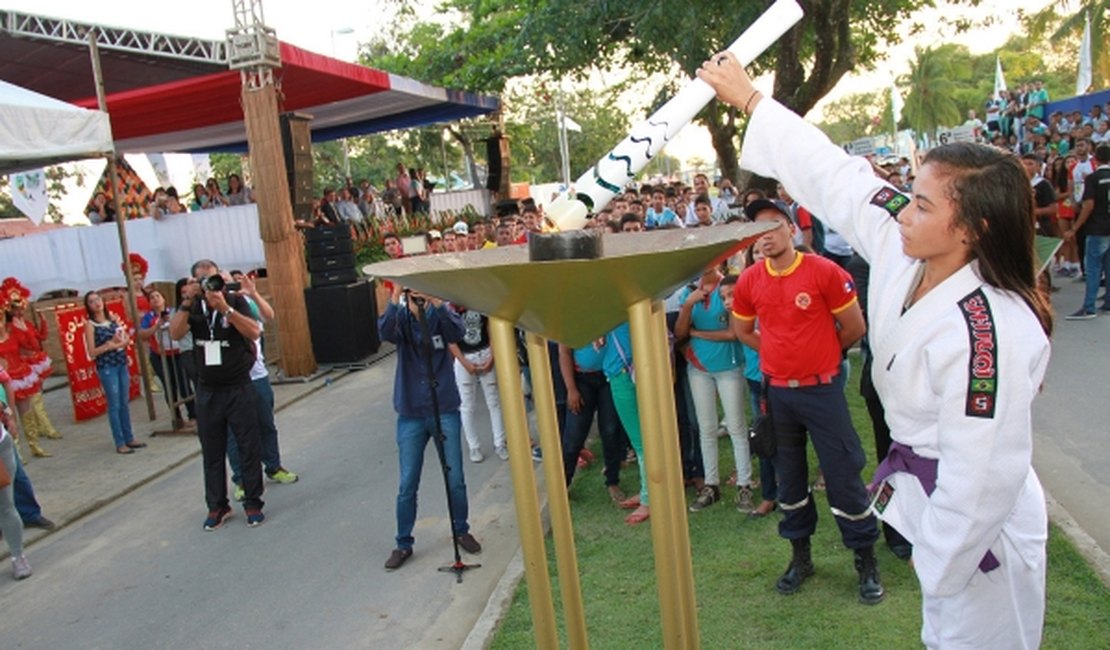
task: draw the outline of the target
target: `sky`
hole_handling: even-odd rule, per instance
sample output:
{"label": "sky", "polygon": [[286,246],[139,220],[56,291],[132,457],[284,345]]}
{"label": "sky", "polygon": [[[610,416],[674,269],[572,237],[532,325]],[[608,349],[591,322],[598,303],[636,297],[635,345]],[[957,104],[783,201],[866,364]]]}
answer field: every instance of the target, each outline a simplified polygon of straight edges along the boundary
{"label": "sky", "polygon": [[[235,25],[231,0],[192,0],[188,2],[117,0],[94,2],[86,0],[0,0],[0,8],[115,26],[221,40],[226,29]],[[359,43],[370,40],[393,13],[389,1],[314,0],[310,3],[293,0],[262,0],[265,22],[276,30],[278,37],[301,47],[347,60],[355,59]],[[997,17],[992,27],[959,35],[942,31],[937,12],[923,16],[922,22],[929,26],[923,33],[890,50],[889,55],[874,71],[852,75],[843,79],[823,103],[853,92],[864,92],[888,88],[895,77],[908,71],[914,45],[956,42],[968,45],[974,53],[992,51],[1020,29],[1016,10],[1036,11],[1050,4],[1052,0],[982,0],[979,7],[964,10],[970,18]],[[669,145],[667,153],[683,160],[695,156],[712,161],[713,154],[707,132],[700,128],[688,127]],[[767,91],[771,80],[761,80]],[[642,116],[633,115],[631,121],[635,124]]]}

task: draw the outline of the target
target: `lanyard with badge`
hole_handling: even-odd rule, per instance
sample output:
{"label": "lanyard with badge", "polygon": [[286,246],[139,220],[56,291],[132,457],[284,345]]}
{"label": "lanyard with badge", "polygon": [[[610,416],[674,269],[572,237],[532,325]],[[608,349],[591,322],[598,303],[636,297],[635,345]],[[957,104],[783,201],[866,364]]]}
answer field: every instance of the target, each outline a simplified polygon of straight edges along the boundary
{"label": "lanyard with badge", "polygon": [[206,303],[202,302],[202,310],[206,315],[205,319],[210,333],[210,339],[206,341],[200,341],[204,350],[205,366],[218,366],[222,364],[221,341],[215,339],[214,333],[216,322],[220,318],[220,314],[216,311],[212,310],[210,316],[206,313],[209,311]]}

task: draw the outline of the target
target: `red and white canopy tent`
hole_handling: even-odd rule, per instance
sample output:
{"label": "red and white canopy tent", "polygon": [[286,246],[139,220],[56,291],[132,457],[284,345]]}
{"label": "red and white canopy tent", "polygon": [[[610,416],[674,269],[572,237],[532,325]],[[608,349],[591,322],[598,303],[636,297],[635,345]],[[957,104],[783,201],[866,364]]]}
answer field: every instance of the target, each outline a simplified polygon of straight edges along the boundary
{"label": "red and white canopy tent", "polygon": [[[96,26],[113,133],[118,152],[169,152],[246,151],[246,135],[240,98],[240,73],[227,68],[225,43]],[[279,110],[309,113],[314,142],[461,119],[494,112],[500,107],[497,98],[435,87],[407,78],[325,56],[282,42],[280,48],[282,67],[275,72],[284,98]],[[97,107],[85,33],[94,25],[0,10],[0,79],[83,107]]]}

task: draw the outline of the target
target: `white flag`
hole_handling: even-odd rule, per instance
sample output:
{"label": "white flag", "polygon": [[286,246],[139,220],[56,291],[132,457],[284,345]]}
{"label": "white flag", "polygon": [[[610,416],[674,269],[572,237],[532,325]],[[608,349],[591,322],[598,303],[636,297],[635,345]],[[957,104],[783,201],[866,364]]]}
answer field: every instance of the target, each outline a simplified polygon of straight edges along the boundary
{"label": "white flag", "polygon": [[582,132],[582,127],[576,122],[568,116],[564,115],[563,117],[566,130],[571,131],[578,132]]}
{"label": "white flag", "polygon": [[46,192],[45,169],[37,169],[15,174],[10,177],[10,186],[13,205],[37,225],[41,223],[48,207],[48,200]]}
{"label": "white flag", "polygon": [[1000,99],[1001,95],[1001,91],[1007,90],[1007,88],[1003,73],[1002,67],[1000,62],[1000,58],[996,56],[996,72],[994,88],[994,98],[996,101]]}
{"label": "white flag", "polygon": [[156,185],[164,187],[172,185],[169,167],[164,153],[148,153],[146,156],[155,174],[157,181]]}
{"label": "white flag", "polygon": [[1085,95],[1092,84],[1091,34],[1090,30],[1089,12],[1086,16],[1085,26],[1079,54],[1079,67],[1076,85],[1076,95]]}
{"label": "white flag", "polygon": [[901,120],[904,107],[904,101],[897,87],[892,82],[891,87],[891,103],[894,125],[896,130],[898,124]]}

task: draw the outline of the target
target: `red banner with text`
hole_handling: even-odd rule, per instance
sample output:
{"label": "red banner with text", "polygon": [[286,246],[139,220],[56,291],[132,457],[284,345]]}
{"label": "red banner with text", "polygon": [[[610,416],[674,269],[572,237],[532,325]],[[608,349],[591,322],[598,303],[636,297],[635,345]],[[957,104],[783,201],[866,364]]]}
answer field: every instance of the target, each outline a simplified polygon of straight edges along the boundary
{"label": "red banner with text", "polygon": [[[82,421],[97,417],[105,413],[107,408],[106,399],[100,383],[95,364],[87,352],[85,336],[86,309],[81,305],[56,308],[55,313],[68,375],[75,420]],[[128,366],[130,377],[129,398],[134,399],[141,394],[141,381],[134,342],[127,348]],[[134,336],[134,329],[127,318],[123,300],[115,299],[104,303],[107,311],[116,315],[128,326],[128,331]]]}

